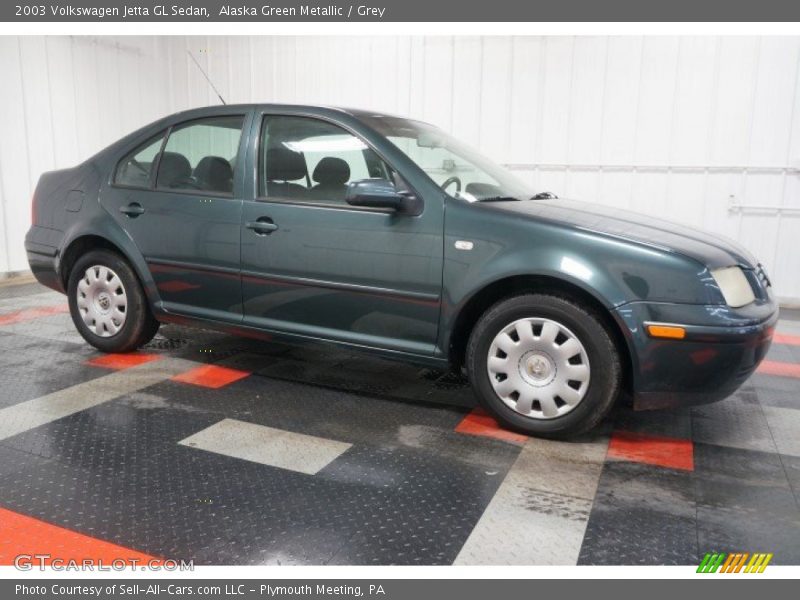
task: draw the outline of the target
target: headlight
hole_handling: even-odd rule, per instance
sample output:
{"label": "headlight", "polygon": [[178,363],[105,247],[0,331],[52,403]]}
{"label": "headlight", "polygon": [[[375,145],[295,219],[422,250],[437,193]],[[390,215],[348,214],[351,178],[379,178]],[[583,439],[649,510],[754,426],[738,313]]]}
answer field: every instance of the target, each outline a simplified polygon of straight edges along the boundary
{"label": "headlight", "polygon": [[750,283],[741,268],[736,266],[710,271],[712,276],[716,282],[728,306],[735,308],[747,305],[755,300],[755,296]]}

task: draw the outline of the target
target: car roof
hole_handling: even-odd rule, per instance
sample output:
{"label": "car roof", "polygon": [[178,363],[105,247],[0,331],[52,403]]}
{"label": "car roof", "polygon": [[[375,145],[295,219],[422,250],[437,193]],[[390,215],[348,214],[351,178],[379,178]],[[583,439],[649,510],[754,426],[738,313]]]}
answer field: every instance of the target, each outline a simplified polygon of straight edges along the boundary
{"label": "car roof", "polygon": [[357,119],[365,117],[376,117],[405,118],[384,112],[360,108],[354,108],[326,105],[298,104],[286,103],[239,103],[237,104],[221,104],[192,108],[172,114],[167,118],[197,116],[229,113],[233,111],[266,110],[280,110],[290,109],[294,111],[306,111],[313,113],[337,112],[349,115]]}

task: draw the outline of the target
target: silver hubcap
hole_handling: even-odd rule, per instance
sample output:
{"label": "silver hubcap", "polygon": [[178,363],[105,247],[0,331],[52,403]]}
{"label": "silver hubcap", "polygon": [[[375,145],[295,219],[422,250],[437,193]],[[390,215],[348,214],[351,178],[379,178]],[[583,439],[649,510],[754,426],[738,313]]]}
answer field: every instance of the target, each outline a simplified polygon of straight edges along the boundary
{"label": "silver hubcap", "polygon": [[118,275],[106,266],[96,265],[87,269],[77,287],[77,307],[86,326],[95,334],[101,337],[110,337],[118,333],[123,326],[127,316],[127,299],[125,289]]}
{"label": "silver hubcap", "polygon": [[590,382],[590,365],[584,346],[575,334],[558,322],[542,318],[528,318],[515,321],[503,328],[492,341],[487,358],[487,364],[490,381],[499,398],[508,406],[520,414],[533,419],[550,419],[561,416],[573,410],[585,397]]}

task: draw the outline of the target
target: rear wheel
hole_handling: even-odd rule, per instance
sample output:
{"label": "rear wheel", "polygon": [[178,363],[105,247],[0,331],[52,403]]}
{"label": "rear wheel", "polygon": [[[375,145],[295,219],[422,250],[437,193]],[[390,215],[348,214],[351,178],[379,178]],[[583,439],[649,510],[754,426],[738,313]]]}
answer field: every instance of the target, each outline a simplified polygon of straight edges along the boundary
{"label": "rear wheel", "polygon": [[88,343],[105,352],[125,352],[134,350],[150,341],[160,326],[150,312],[145,295],[135,274],[127,262],[116,253],[103,249],[89,251],[77,260],[70,273],[67,292],[72,319],[79,332]]}
{"label": "rear wheel", "polygon": [[467,350],[467,368],[471,384],[482,406],[506,426],[531,435],[547,437],[567,437],[587,431],[597,425],[608,413],[620,391],[621,365],[618,351],[601,317],[590,308],[569,298],[546,294],[526,294],[501,301],[488,310],[480,319],[472,332]]}

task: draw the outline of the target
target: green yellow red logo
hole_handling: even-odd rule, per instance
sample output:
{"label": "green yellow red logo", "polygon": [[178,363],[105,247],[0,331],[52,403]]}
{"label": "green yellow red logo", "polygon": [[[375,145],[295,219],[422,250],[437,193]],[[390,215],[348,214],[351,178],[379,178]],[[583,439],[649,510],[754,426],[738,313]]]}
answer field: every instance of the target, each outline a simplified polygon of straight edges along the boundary
{"label": "green yellow red logo", "polygon": [[736,553],[706,553],[698,567],[696,572],[701,573],[763,573],[769,563],[773,557],[773,553],[753,553],[740,552]]}

